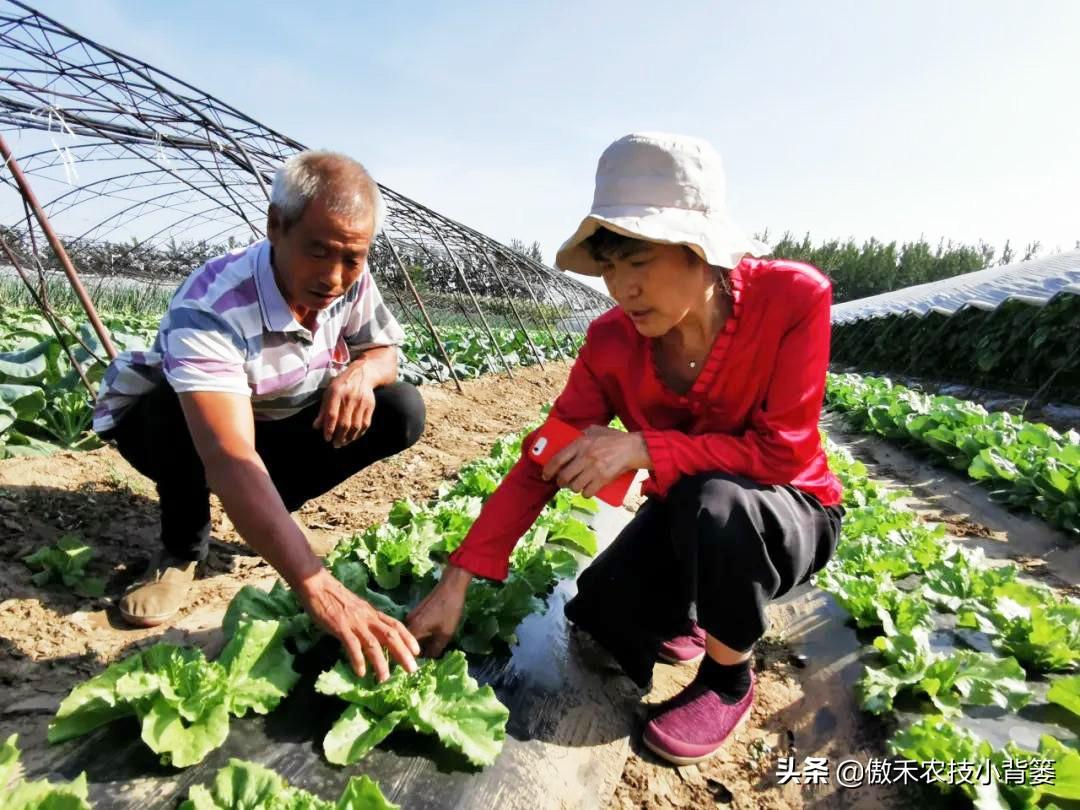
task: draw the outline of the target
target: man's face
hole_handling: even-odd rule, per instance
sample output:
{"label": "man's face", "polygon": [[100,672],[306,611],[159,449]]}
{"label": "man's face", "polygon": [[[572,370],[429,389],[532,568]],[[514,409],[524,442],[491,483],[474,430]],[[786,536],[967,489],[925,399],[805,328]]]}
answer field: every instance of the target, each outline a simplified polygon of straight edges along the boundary
{"label": "man's face", "polygon": [[659,337],[670,330],[704,299],[705,291],[710,282],[710,272],[704,263],[691,256],[683,246],[643,243],[635,252],[599,261],[603,279],[611,295],[620,307],[631,319],[640,334],[649,337]]}
{"label": "man's face", "polygon": [[274,250],[274,263],[277,280],[287,301],[294,310],[309,311],[326,309],[357,281],[364,270],[369,249],[374,236],[374,211],[370,208],[358,218],[330,212],[319,197],[307,205],[300,219],[285,230],[280,215],[272,205],[268,219],[268,238]]}

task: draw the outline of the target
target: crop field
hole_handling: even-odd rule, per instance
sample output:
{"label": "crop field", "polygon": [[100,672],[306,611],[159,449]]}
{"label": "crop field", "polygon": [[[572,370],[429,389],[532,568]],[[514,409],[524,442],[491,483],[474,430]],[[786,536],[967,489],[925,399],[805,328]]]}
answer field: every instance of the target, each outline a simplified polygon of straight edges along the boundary
{"label": "crop field", "polygon": [[[49,796],[81,806],[136,806],[139,795],[201,807],[227,806],[231,790],[274,791],[301,807],[313,799],[304,769],[281,772],[281,763],[239,746],[255,724],[286,724],[296,705],[317,699],[328,720],[307,743],[310,756],[341,775],[320,797],[342,807],[410,806],[410,782],[384,780],[401,740],[470,781],[505,772],[523,733],[513,681],[495,675],[537,642],[524,628],[557,619],[559,593],[611,537],[597,526],[598,504],[562,492],[519,545],[506,583],[473,582],[452,654],[380,685],[355,676],[266,565],[246,551],[218,506],[209,574],[171,631],[130,631],[111,624],[115,601],[151,550],[156,529],[152,487],[88,432],[89,402],[61,344],[39,314],[7,307],[0,342],[1,439],[8,459],[0,464],[4,583],[0,587],[0,677],[6,685],[0,765],[13,775],[21,750],[26,774],[13,793],[27,808]],[[739,806],[800,807],[836,798],[830,789],[780,777],[818,753],[834,764],[845,757],[885,772],[853,794],[859,806],[910,806],[972,801],[983,807],[1042,807],[1079,798],[1080,758],[1073,746],[1080,721],[1080,608],[1075,601],[1080,565],[1047,565],[1076,551],[1080,497],[1080,437],[950,397],[928,395],[870,375],[838,374],[828,378],[826,433],[831,465],[844,481],[847,514],[837,555],[814,583],[773,609],[773,628],[757,652],[761,694],[751,722],[715,761],[672,771],[629,744],[629,731],[605,744],[604,801],[611,807],[703,806],[727,801]],[[467,388],[458,395],[432,341],[410,327],[402,370],[425,391],[430,435],[415,449],[304,507],[298,517],[335,577],[387,613],[401,618],[433,586],[437,572],[519,453],[521,440],[562,384],[576,345],[500,329],[495,334],[517,377],[510,381],[486,336],[465,327],[444,331],[445,347]],[[122,799],[131,778],[110,780],[87,747],[130,738],[153,791]],[[105,316],[118,346],[147,347],[156,331],[154,317],[130,313]],[[806,628],[827,622],[859,665],[838,682],[823,677],[841,656]],[[100,347],[85,325],[68,345],[91,381],[101,378]],[[660,664],[645,706],[677,690],[688,673]],[[821,737],[819,701],[827,688],[846,734]],[[1011,521],[1021,521],[1027,544],[1010,549]],[[964,496],[934,502],[944,482]],[[538,368],[534,346],[550,368]]]}
{"label": "crop field", "polygon": [[[614,5],[600,16],[539,4],[322,4],[314,14],[241,1],[186,15],[163,3],[55,3],[60,20],[22,0],[0,2],[0,810],[1080,810],[1080,242],[1073,213],[1080,167],[1075,147],[1078,4],[822,4],[803,16],[745,4]],[[689,474],[731,477],[707,482],[696,516],[650,502],[644,469],[618,505],[559,489],[512,549],[504,582],[446,566],[508,474],[546,449],[529,443],[567,385],[592,322],[620,304],[646,342],[594,344],[598,359],[573,371],[581,413],[617,413],[650,435],[605,435],[562,471],[581,482],[613,465]],[[693,648],[641,626],[675,617],[662,594],[694,594],[718,560],[739,578],[745,519],[765,546],[753,597],[768,621],[749,655],[754,699],[725,706],[746,681],[746,657],[718,644],[723,624],[747,621],[733,608]],[[622,606],[586,596],[572,604],[608,608],[593,636],[566,616],[577,591],[619,569],[618,537],[641,514],[632,542],[673,550]],[[91,428],[106,373],[116,402],[156,385],[155,358],[198,393],[167,418],[146,401],[120,435],[147,477]],[[372,391],[373,370],[325,330],[342,315],[355,342],[400,323],[399,387]],[[502,570],[507,526],[535,507],[529,486],[484,515],[493,543],[467,547],[479,571]],[[843,488],[842,511],[805,498],[798,513],[749,506],[782,501],[774,486],[832,487],[814,433]],[[629,647],[643,633],[657,657],[648,685],[636,686],[601,642]],[[203,393],[250,390],[269,416],[301,415],[255,428],[235,399]],[[629,104],[646,109],[660,133],[618,133]],[[200,530],[199,562],[180,567],[165,552],[190,535]],[[177,326],[167,359],[155,350],[161,317],[172,310]],[[150,355],[123,375],[108,371],[113,350]],[[807,43],[826,43],[786,72],[761,54],[804,54]],[[426,651],[401,667],[409,618]],[[815,534],[814,566],[786,546]],[[776,111],[796,107],[799,136],[776,124]],[[807,424],[816,403],[828,353],[821,420]],[[725,411],[736,400],[753,403],[741,423]],[[193,424],[201,457],[191,454],[184,419]],[[1051,123],[1009,113],[1021,103]],[[161,519],[171,487],[179,514]]]}
{"label": "crop field", "polygon": [[[107,369],[106,353],[53,260],[41,262],[27,235],[9,229],[18,259],[44,272],[32,292],[9,266],[0,270],[0,779],[0,808],[208,808],[699,808],[1061,808],[1080,805],[1080,439],[1066,406],[1052,427],[1030,414],[1080,400],[1077,295],[1060,295],[1039,306],[1010,300],[993,309],[868,318],[834,326],[822,432],[831,467],[843,482],[846,513],[836,555],[816,577],[769,606],[770,628],[753,652],[758,690],[749,722],[713,758],[693,766],[670,768],[640,746],[647,711],[686,687],[696,668],[657,664],[649,690],[636,690],[600,648],[569,625],[562,611],[580,571],[610,543],[643,501],[636,489],[619,510],[562,490],[516,547],[506,582],[472,581],[451,651],[410,674],[397,667],[385,683],[354,675],[338,644],[302,610],[299,599],[243,541],[215,499],[210,556],[178,618],[163,628],[130,629],[118,617],[117,602],[160,544],[155,488],[91,431],[92,394]],[[401,620],[422,600],[565,383],[588,322],[609,302],[568,288],[554,295],[495,267],[471,234],[454,252],[405,241],[377,246],[380,287],[407,334],[398,356],[401,378],[419,387],[429,416],[419,444],[362,472],[293,515],[333,577],[384,613]],[[205,243],[159,246],[88,241],[73,248],[116,349],[149,351],[182,269],[218,249]],[[1009,412],[936,390],[1006,391],[1023,403]]]}

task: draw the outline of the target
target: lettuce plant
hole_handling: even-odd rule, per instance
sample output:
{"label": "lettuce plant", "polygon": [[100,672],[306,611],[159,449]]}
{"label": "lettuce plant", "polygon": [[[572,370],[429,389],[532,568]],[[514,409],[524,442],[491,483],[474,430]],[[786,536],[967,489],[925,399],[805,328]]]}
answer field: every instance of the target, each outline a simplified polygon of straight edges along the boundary
{"label": "lettuce plant", "polygon": [[420,732],[437,736],[444,745],[463,754],[472,763],[479,766],[490,765],[502,749],[509,712],[499,701],[490,686],[480,687],[468,673],[465,655],[460,651],[452,651],[441,659],[424,661],[416,672],[410,674],[395,664],[390,679],[376,684],[372,671],[359,679],[348,664],[341,662],[318,678],[315,689],[321,693],[337,696],[351,704],[333,726],[324,740],[324,751],[329,762],[342,765],[355,763],[401,724]]}
{"label": "lettuce plant", "polygon": [[48,730],[48,742],[57,743],[83,735],[122,717],[132,715],[140,719],[142,740],[168,764],[183,768],[199,762],[225,741],[229,730],[229,716],[242,717],[250,711],[263,715],[274,709],[299,678],[292,666],[293,656],[284,648],[281,624],[269,621],[248,621],[239,628],[215,662],[207,660],[201,650],[160,643],[109,666],[104,672],[75,687],[61,704]]}

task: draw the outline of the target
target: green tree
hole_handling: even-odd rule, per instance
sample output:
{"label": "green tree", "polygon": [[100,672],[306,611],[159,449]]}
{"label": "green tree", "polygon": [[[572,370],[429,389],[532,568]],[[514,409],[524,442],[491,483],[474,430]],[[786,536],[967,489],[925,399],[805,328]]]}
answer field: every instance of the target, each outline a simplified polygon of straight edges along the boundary
{"label": "green tree", "polygon": [[1005,244],[1002,250],[1001,258],[998,263],[1000,267],[1012,263],[1014,256],[1014,252],[1011,247],[1009,240],[1006,240]]}
{"label": "green tree", "polygon": [[524,241],[516,238],[510,239],[509,247],[515,251],[536,262],[543,263],[543,257],[541,248],[538,241],[533,241],[532,244],[527,246]]}
{"label": "green tree", "polygon": [[835,299],[838,303],[982,269],[992,262],[995,250],[984,242],[971,246],[943,240],[934,248],[923,238],[901,244],[871,238],[860,244],[851,238],[843,241],[834,239],[815,244],[808,233],[798,240],[789,233],[785,233],[773,246],[772,255],[813,264],[827,274],[833,282]]}

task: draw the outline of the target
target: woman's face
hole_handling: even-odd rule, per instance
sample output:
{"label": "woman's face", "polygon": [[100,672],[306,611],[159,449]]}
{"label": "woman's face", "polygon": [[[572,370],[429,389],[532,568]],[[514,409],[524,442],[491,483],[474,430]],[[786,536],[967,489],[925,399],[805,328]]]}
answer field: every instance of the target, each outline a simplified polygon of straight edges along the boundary
{"label": "woman's face", "polygon": [[713,284],[712,271],[705,262],[683,246],[640,242],[629,252],[599,260],[602,277],[611,295],[623,311],[630,317],[640,334],[649,337],[657,337],[668,332],[691,312],[700,309],[706,300],[706,292]]}

